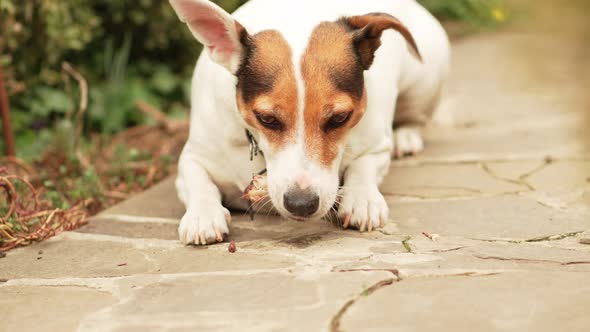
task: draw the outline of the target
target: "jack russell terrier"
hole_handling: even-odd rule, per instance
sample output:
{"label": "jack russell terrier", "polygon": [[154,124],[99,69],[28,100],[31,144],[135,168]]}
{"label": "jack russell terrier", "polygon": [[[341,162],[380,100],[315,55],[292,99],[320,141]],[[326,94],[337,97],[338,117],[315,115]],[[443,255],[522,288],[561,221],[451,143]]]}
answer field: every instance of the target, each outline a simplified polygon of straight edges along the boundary
{"label": "jack russell terrier", "polygon": [[389,208],[378,187],[388,170],[391,158],[417,153],[424,148],[419,129],[432,115],[439,102],[442,85],[449,71],[450,48],[447,35],[437,20],[414,0],[296,0],[251,0],[231,15],[208,0],[169,0],[176,13],[206,50],[197,62],[192,83],[192,110],[190,136],[180,158],[176,184],[179,197],[187,208],[178,228],[180,240],[187,244],[207,244],[222,241],[229,232],[230,214],[227,208],[246,210],[250,206],[242,197],[254,174],[266,169],[267,202],[284,217],[300,221],[321,219],[334,210],[343,226],[369,232],[388,221]]}

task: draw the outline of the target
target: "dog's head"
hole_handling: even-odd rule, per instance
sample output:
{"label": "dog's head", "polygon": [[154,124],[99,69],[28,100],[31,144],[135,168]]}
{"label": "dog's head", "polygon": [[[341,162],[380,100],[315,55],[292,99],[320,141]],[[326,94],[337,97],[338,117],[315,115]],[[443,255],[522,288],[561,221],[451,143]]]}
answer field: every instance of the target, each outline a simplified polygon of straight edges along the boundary
{"label": "dog's head", "polygon": [[392,16],[380,13],[346,17],[334,22],[323,22],[313,30],[303,53],[295,53],[279,31],[269,30],[250,35],[243,26],[222,9],[208,0],[170,0],[180,19],[187,24],[195,37],[203,44],[211,59],[224,67],[237,77],[236,98],[238,109],[245,122],[258,133],[259,144],[266,157],[269,195],[274,205],[283,216],[298,220],[323,217],[335,203],[339,186],[339,170],[348,133],[363,117],[367,103],[363,72],[371,67],[376,51],[381,45],[380,37],[385,29],[396,29],[405,38],[414,54],[420,56],[413,38],[405,26]]}

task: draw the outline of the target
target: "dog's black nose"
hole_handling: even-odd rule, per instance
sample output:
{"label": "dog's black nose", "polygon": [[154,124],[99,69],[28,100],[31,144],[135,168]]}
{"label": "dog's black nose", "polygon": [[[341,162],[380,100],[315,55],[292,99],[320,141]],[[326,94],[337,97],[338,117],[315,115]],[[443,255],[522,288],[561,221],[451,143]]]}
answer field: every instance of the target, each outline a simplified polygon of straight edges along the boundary
{"label": "dog's black nose", "polygon": [[309,189],[303,190],[296,188],[290,190],[284,194],[284,205],[287,210],[295,216],[300,217],[308,217],[314,214],[318,210],[319,206],[319,196],[315,193]]}

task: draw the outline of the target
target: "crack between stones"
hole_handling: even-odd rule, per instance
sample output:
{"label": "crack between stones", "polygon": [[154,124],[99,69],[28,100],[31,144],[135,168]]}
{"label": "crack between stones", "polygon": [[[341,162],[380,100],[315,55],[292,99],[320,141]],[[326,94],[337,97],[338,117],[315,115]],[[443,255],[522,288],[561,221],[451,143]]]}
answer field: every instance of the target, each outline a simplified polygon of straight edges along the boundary
{"label": "crack between stones", "polygon": [[[476,189],[461,187],[442,186],[440,187],[411,187],[417,189],[421,189],[428,188],[432,189],[451,190],[463,190],[469,192],[462,195],[461,194],[457,195],[428,196],[422,195],[411,194],[407,194],[383,191],[382,194],[386,197],[390,197],[396,199],[408,201],[431,202],[441,201],[446,200],[464,200],[483,197],[488,195],[481,191]],[[504,194],[511,194],[509,193],[501,193]]]}
{"label": "crack between stones", "polygon": [[546,203],[540,200],[536,199],[535,202],[541,206],[545,207],[546,208],[552,209],[559,210],[561,211],[562,210],[556,207]]}
{"label": "crack between stones", "polygon": [[[521,186],[525,186],[528,190],[529,191],[535,191],[535,188],[525,180],[527,178],[522,175],[516,180],[500,176],[496,174],[489,167],[486,163],[481,163],[479,164],[483,171],[491,177],[497,180],[504,182]],[[528,174],[529,173],[525,173],[524,175]],[[527,177],[529,176],[531,175],[527,175]]]}
{"label": "crack between stones", "polygon": [[486,260],[492,260],[509,261],[513,262],[532,263],[547,263],[558,264],[564,266],[573,265],[577,265],[590,264],[590,261],[572,261],[564,262],[548,260],[527,259],[525,258],[510,258],[495,256],[486,256],[474,255],[475,258]]}
{"label": "crack between stones", "polygon": [[65,288],[63,287],[79,288],[83,289],[96,291],[102,293],[108,294],[114,296],[114,293],[110,291],[99,286],[86,285],[82,284],[72,284],[56,285],[52,285],[48,284],[50,285],[40,285],[36,287],[51,288]]}
{"label": "crack between stones", "polygon": [[[487,163],[495,161],[489,161],[478,163],[484,172],[493,178],[500,181],[521,186],[525,186],[529,192],[537,191],[535,187],[527,181],[527,179],[543,170],[550,165],[557,161],[568,161],[568,159],[556,159],[548,155],[543,162],[543,163],[529,171],[520,175],[517,179],[513,179],[504,177],[498,175],[491,169]],[[546,207],[553,208],[555,207],[549,206],[538,200],[534,200],[539,204]]]}
{"label": "crack between stones", "polygon": [[555,241],[571,237],[576,237],[576,236],[585,232],[585,230],[581,230],[583,231],[580,231],[565,233],[555,235],[551,235],[542,237],[538,237],[526,240],[524,241],[529,243],[534,242],[535,242]]}
{"label": "crack between stones", "polygon": [[388,269],[383,269],[363,268],[357,268],[355,269],[334,269],[330,272],[346,273],[347,272],[388,272],[393,274],[398,280],[400,282],[402,278],[401,278],[399,270],[394,268]]}
{"label": "crack between stones", "polygon": [[524,181],[528,178],[536,174],[544,169],[551,164],[555,162],[553,158],[548,156],[547,158],[546,156],[544,163],[538,166],[532,170],[519,176],[519,180]]}
{"label": "crack between stones", "polygon": [[439,249],[427,251],[427,253],[442,253],[456,251],[466,248],[470,247],[468,246],[459,246],[461,247],[457,247],[446,249]]}
{"label": "crack between stones", "polygon": [[516,195],[520,194],[524,192],[533,192],[528,190],[518,190],[514,191],[509,191],[494,193],[488,193],[480,192],[475,195],[455,195],[441,196],[431,197],[415,195],[411,195],[390,193],[384,192],[383,195],[390,198],[397,199],[404,203],[420,202],[420,203],[451,201],[460,201],[477,199],[488,198],[500,197],[508,195]]}
{"label": "crack between stones", "polygon": [[[392,167],[414,167],[444,165],[471,165],[483,163],[498,163],[521,162],[536,162],[543,158],[541,155],[536,157],[531,157],[499,158],[487,158],[483,157],[479,158],[473,157],[474,158],[452,159],[435,159],[409,160],[403,160],[392,163]],[[590,156],[562,157],[545,156],[545,162],[549,161],[552,162],[583,162],[590,161]]]}
{"label": "crack between stones", "polygon": [[[341,320],[350,308],[357,302],[364,297],[367,297],[371,295],[382,288],[401,282],[404,280],[400,275],[399,270],[395,269],[354,269],[332,270],[332,272],[389,272],[393,274],[394,278],[385,279],[377,282],[362,292],[352,299],[348,300],[331,319],[330,324],[330,332],[341,332]],[[483,274],[470,271],[465,272],[443,275],[435,275],[431,276],[427,275],[419,277],[469,277],[474,276],[472,277],[490,276],[500,274],[500,272],[492,272]]]}
{"label": "crack between stones", "polygon": [[338,332],[343,331],[340,329],[341,321],[342,317],[345,315],[349,308],[353,306],[357,301],[363,297],[367,297],[382,288],[393,284],[402,280],[400,276],[399,270],[395,269],[345,269],[341,270],[332,270],[332,272],[388,272],[393,274],[394,278],[390,278],[379,281],[368,288],[364,290],[354,298],[347,301],[332,318],[330,324],[330,332]]}
{"label": "crack between stones", "polygon": [[349,308],[355,304],[361,297],[365,296],[369,296],[381,288],[391,285],[395,282],[399,282],[400,281],[393,278],[388,278],[390,279],[381,280],[365,290],[364,292],[353,299],[346,302],[332,319],[330,325],[330,331],[334,332],[338,332],[342,331],[340,328],[342,318]]}
{"label": "crack between stones", "polygon": [[582,229],[582,231],[578,231],[559,234],[550,235],[538,237],[527,239],[489,239],[467,238],[475,241],[488,242],[497,242],[510,243],[521,244],[526,243],[547,242],[561,240],[566,238],[575,237],[587,231]]}
{"label": "crack between stones", "polygon": [[[447,190],[461,190],[467,192],[467,194],[461,195],[450,195],[436,196],[443,198],[449,197],[447,198],[462,197],[467,197],[471,194],[484,194],[481,190],[473,188],[458,186],[410,186],[405,189],[424,189]],[[393,196],[415,198],[428,199],[432,197],[422,195],[406,194],[394,192],[383,192],[383,195]]]}
{"label": "crack between stones", "polygon": [[[495,179],[509,183],[528,187],[528,192],[533,192],[537,190],[536,188],[527,181],[527,179],[543,170],[550,165],[554,163],[557,160],[549,156],[545,158],[544,162],[533,169],[527,172],[520,175],[517,179],[513,179],[502,177],[494,173],[489,167],[486,163],[481,163],[480,166],[487,174]],[[546,203],[538,199],[534,199],[536,203],[544,207],[560,211],[563,211],[563,209]]]}
{"label": "crack between stones", "polygon": [[[0,282],[0,288],[4,287],[19,286],[34,286],[79,287],[85,286],[93,282],[101,285],[107,283],[124,280],[130,280],[137,277],[148,276],[157,276],[147,273],[140,273],[138,274],[102,276],[91,277],[59,278],[2,278]],[[187,278],[209,276],[249,276],[268,273],[285,274],[289,274],[289,268],[278,268],[274,269],[235,270],[225,271],[203,272],[164,273],[156,275],[162,279]]]}
{"label": "crack between stones", "polygon": [[[382,192],[383,196],[389,197],[403,199],[419,201],[438,201],[448,199],[448,200],[453,199],[461,199],[473,197],[469,195],[454,195],[442,196],[432,197],[420,195],[414,195],[397,193],[389,192]],[[441,186],[437,188],[442,188]]]}

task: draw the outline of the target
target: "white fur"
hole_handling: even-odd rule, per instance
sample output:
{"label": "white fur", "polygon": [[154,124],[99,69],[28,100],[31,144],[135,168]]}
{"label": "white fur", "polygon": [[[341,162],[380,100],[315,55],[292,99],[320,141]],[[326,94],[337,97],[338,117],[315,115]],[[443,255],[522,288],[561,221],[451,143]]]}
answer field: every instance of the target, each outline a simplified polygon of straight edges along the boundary
{"label": "white fur", "polygon": [[420,128],[412,127],[401,127],[394,131],[394,146],[393,157],[400,158],[408,154],[415,155],[420,152],[424,149],[424,145],[422,137],[420,132]]}
{"label": "white fur", "polygon": [[[268,167],[268,183],[272,202],[281,214],[288,216],[283,206],[283,192],[301,176],[310,176],[310,185],[320,196],[320,209],[315,217],[320,217],[331,208],[337,194],[339,176],[344,179],[340,202],[339,216],[361,230],[379,227],[380,221],[386,222],[390,211],[378,187],[389,168],[391,154],[394,149],[394,135],[392,128],[397,96],[402,93],[412,98],[406,111],[420,116],[436,97],[448,72],[449,54],[449,43],[442,27],[430,14],[413,0],[301,0],[297,1],[251,0],[233,15],[251,34],[267,29],[279,30],[293,49],[299,89],[299,119],[297,140],[279,151],[271,151],[263,136],[252,130],[265,154],[250,162],[247,141],[243,129],[248,128],[237,110],[235,95],[236,78],[230,72],[215,64],[207,54],[200,57],[193,77],[191,133],[180,161],[177,185],[179,196],[188,208],[179,228],[181,241],[191,243],[202,234],[208,242],[214,241],[215,229],[226,232],[227,228],[224,217],[224,207],[243,209],[247,207],[240,196],[253,174]],[[424,61],[420,63],[411,55],[403,38],[396,31],[386,31],[382,37],[382,46],[377,52],[373,66],[364,74],[369,103],[364,117],[350,132],[346,143],[333,166],[326,169],[307,157],[303,148],[303,115],[304,93],[299,70],[299,61],[314,27],[321,21],[334,21],[342,16],[361,15],[373,12],[385,12],[396,17],[409,28],[415,39]],[[398,131],[398,144],[407,141],[401,150],[419,150],[421,146],[414,132]]]}

